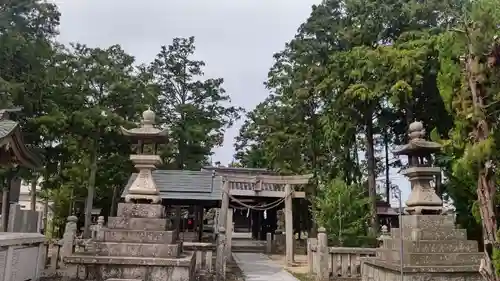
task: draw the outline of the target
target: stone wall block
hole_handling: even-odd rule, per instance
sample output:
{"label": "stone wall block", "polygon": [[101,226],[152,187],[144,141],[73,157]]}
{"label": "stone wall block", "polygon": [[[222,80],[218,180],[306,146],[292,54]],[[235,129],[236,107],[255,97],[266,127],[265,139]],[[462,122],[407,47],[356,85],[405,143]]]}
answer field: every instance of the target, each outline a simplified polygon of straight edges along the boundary
{"label": "stone wall block", "polygon": [[161,218],[165,216],[165,207],[160,204],[143,204],[123,203],[119,203],[117,210],[117,217],[124,217],[131,218],[129,217],[138,218]]}

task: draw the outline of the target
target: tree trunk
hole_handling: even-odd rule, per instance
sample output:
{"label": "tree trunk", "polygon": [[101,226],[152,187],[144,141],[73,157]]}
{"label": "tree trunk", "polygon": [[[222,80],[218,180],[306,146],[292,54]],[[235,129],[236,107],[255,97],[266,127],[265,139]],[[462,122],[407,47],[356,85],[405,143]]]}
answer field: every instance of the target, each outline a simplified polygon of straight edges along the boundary
{"label": "tree trunk", "polygon": [[[49,201],[48,197],[44,199],[43,219],[43,224],[44,234],[47,235],[48,227],[48,221],[49,205]],[[52,237],[54,237],[54,223],[52,223],[52,227],[51,232]],[[55,236],[58,237],[60,236]]]}
{"label": "tree trunk", "polygon": [[83,235],[84,238],[90,238],[91,236],[90,228],[91,224],[91,214],[93,207],[93,203],[95,187],[95,181],[97,170],[97,141],[94,140],[91,155],[91,163],[89,179],[88,186],[88,190],[86,203],[85,210],[85,221]]}
{"label": "tree trunk", "polygon": [[[484,242],[484,249],[485,255],[481,262],[479,271],[485,280],[490,281],[499,280],[492,260],[492,255],[493,247],[497,245],[497,234],[496,236],[497,227],[494,198],[496,189],[495,186],[493,166],[491,159],[483,159],[478,171],[477,192],[480,212],[482,221]],[[478,81],[478,77],[484,73],[478,73],[480,61],[478,57],[474,55],[472,42],[469,42],[469,52],[466,63],[466,70],[469,88],[471,92],[474,115],[478,118],[476,122],[472,133],[473,137],[473,143],[479,143],[488,139],[490,135],[490,125],[486,119],[484,100],[487,94],[484,88]]]}
{"label": "tree trunk", "polygon": [[116,211],[117,199],[118,195],[117,193],[118,189],[116,185],[114,185],[113,188],[112,195],[111,206],[109,215],[112,216],[116,216]]}
{"label": "tree trunk", "polygon": [[31,184],[30,197],[30,201],[31,209],[32,211],[36,211],[36,203],[37,195],[36,197],[37,190],[36,190],[38,178],[36,177],[32,180]]}
{"label": "tree trunk", "polygon": [[371,232],[374,236],[378,232],[379,226],[377,214],[377,209],[376,205],[377,201],[376,186],[375,159],[374,150],[374,136],[372,116],[371,111],[367,114],[366,123],[366,146],[367,164],[368,176],[367,174],[368,186],[368,193],[370,201],[370,209],[371,217],[370,215],[371,225]]}
{"label": "tree trunk", "polygon": [[384,133],[384,137],[385,157],[385,170],[386,190],[385,194],[386,198],[386,202],[390,204],[390,187],[391,189],[390,182],[390,176],[389,157],[389,141],[388,134],[385,130]]}

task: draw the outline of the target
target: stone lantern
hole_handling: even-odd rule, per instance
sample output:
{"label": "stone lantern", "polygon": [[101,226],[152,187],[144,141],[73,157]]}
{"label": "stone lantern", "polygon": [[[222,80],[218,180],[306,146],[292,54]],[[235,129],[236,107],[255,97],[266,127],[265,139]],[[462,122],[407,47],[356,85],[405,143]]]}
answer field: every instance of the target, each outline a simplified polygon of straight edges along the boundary
{"label": "stone lantern", "polygon": [[403,175],[407,176],[411,184],[411,192],[406,204],[405,212],[409,214],[441,214],[443,210],[443,202],[436,193],[434,189],[430,184],[434,177],[442,172],[439,167],[432,167],[431,158],[432,154],[438,152],[441,148],[440,144],[430,141],[425,140],[425,131],[422,122],[417,121],[410,124],[409,129],[409,142],[405,145],[393,152],[394,155],[407,155],[408,159],[409,167],[402,172]]}
{"label": "stone lantern", "polygon": [[432,154],[439,151],[441,147],[439,144],[425,140],[425,131],[421,122],[413,122],[409,127],[409,143],[394,151],[394,155],[408,155],[409,167],[402,172],[408,177],[411,184],[411,192],[407,201],[405,211],[408,214],[401,217],[399,229],[391,228],[390,236],[384,235],[381,247],[377,249],[375,257],[363,258],[361,268],[362,276],[361,281],[411,281],[434,280],[446,281],[450,280],[479,281],[481,277],[478,271],[483,254],[478,251],[477,241],[467,240],[466,229],[456,229],[453,216],[444,215],[442,201],[437,195],[431,183],[435,175],[441,172],[438,167],[433,167],[431,163]]}
{"label": "stone lantern", "polygon": [[157,144],[165,142],[167,135],[167,131],[154,127],[155,121],[155,113],[149,109],[143,112],[141,126],[137,128],[129,129],[121,128],[123,135],[130,137],[137,142],[138,146],[136,153],[130,156],[130,158],[139,172],[133,183],[131,185],[125,197],[125,201],[128,203],[133,202],[139,203],[144,202],[159,203],[162,199],[159,195],[159,191],[152,176],[152,171],[155,170],[157,165],[162,163],[161,157],[157,153]]}

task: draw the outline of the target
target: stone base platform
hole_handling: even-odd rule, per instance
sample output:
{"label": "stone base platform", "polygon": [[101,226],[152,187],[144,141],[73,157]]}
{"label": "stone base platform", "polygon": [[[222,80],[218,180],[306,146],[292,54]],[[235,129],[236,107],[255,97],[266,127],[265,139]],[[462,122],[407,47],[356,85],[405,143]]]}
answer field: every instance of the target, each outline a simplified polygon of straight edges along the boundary
{"label": "stone base platform", "polygon": [[[479,273],[479,265],[467,265],[465,266],[403,266],[403,272],[404,274],[403,281],[425,281],[429,280],[442,281],[458,280],[463,281],[480,281],[484,279],[482,277]],[[363,267],[362,265],[361,280],[364,281],[401,281],[401,275],[400,266],[397,264],[388,264],[388,263],[370,258],[362,258]]]}
{"label": "stone base platform", "polygon": [[479,273],[479,266],[484,254],[478,251],[477,241],[468,241],[465,230],[455,228],[453,217],[444,215],[411,215],[402,217],[402,229],[392,229],[391,236],[383,238],[383,244],[377,251],[376,257],[362,258],[361,271],[362,281],[401,281],[401,260],[403,264],[403,281],[422,281],[426,280],[445,281],[478,281],[483,279]]}
{"label": "stone base platform", "polygon": [[67,269],[64,271],[66,280],[105,281],[109,279],[151,281],[193,281],[194,277],[196,258],[193,252],[182,253],[182,244],[176,241],[176,232],[167,230],[167,219],[165,213],[164,206],[157,204],[118,203],[117,217],[109,217],[107,227],[100,228],[93,240],[88,243],[89,247],[82,253],[78,253],[62,258]]}
{"label": "stone base platform", "polygon": [[183,257],[175,258],[141,257],[109,256],[74,255],[64,258],[66,269],[62,280],[103,281],[114,278],[119,279],[136,279],[144,281],[189,281],[194,280],[193,270],[195,263],[195,256],[193,252],[183,253]]}

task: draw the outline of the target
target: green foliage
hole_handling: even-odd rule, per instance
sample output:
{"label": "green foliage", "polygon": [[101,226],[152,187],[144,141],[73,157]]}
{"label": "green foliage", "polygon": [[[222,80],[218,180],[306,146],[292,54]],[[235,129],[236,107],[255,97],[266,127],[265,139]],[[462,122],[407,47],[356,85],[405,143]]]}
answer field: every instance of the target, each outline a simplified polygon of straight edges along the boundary
{"label": "green foliage", "polygon": [[213,148],[222,144],[225,129],[231,126],[238,119],[243,109],[230,105],[230,96],[224,91],[222,78],[201,80],[203,73],[204,62],[191,59],[195,52],[194,37],[187,38],[174,38],[172,44],[168,46],[163,46],[153,62],[143,69],[143,75],[151,84],[150,88],[157,101],[156,106],[160,124],[170,129],[171,142],[163,151],[164,164],[169,168],[198,170],[206,164]]}
{"label": "green foliage", "polygon": [[160,145],[166,168],[198,169],[206,163],[214,147],[222,144],[224,131],[238,119],[242,109],[230,105],[229,95],[223,90],[223,79],[204,79],[202,69],[205,63],[191,59],[195,52],[194,38],[175,38],[169,46],[162,47],[160,52],[149,65],[136,66],[134,57],[128,54],[117,44],[104,48],[91,48],[79,42],[65,47],[54,40],[59,22],[59,15],[56,5],[45,1],[25,0],[0,3],[0,107],[22,106],[23,110],[14,117],[20,121],[25,134],[26,145],[38,148],[43,155],[45,162],[43,168],[38,171],[20,170],[19,175],[29,182],[41,177],[44,194],[55,202],[55,229],[60,228],[69,212],[73,200],[75,208],[83,209],[84,199],[89,193],[96,206],[102,208],[106,214],[110,211],[115,189],[120,194],[134,168],[128,159],[133,150],[130,141],[120,134],[120,126],[131,127],[140,122],[140,113],[150,106],[157,112],[159,126],[170,128],[171,133],[169,143]]}
{"label": "green foliage", "polygon": [[340,179],[333,179],[333,180],[320,186],[320,191],[315,201],[317,209],[314,216],[320,226],[324,226],[327,231],[330,240],[336,245],[351,246],[349,247],[360,246],[366,246],[367,222],[369,216],[368,207],[369,200],[364,196],[365,192],[361,186],[356,184],[349,185]]}
{"label": "green foliage", "polygon": [[[295,37],[286,44],[284,50],[274,55],[275,62],[269,72],[266,84],[271,93],[270,97],[249,113],[235,145],[237,151],[236,158],[242,165],[266,167],[286,173],[314,173],[317,179],[341,179],[347,183],[367,186],[371,202],[370,207],[372,226],[377,228],[375,211],[376,190],[381,188],[376,179],[386,167],[385,173],[399,161],[382,161],[381,151],[390,145],[406,142],[407,125],[418,118],[429,128],[437,128],[438,135],[445,135],[452,126],[452,119],[446,110],[437,85],[437,75],[439,67],[438,53],[435,46],[440,35],[455,20],[450,16],[463,8],[459,3],[436,1],[415,2],[409,1],[387,1],[327,0],[312,8],[311,15],[299,28]],[[317,191],[314,187],[309,187],[309,197],[313,199]],[[360,159],[359,154],[364,154],[364,160]]]}

